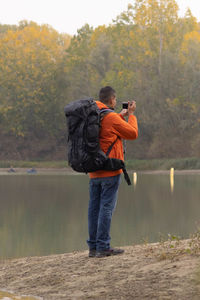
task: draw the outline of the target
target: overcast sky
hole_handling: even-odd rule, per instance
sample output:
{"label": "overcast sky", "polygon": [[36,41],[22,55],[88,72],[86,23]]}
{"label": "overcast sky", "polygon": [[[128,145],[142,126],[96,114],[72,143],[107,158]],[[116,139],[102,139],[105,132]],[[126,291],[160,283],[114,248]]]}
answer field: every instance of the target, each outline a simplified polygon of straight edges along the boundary
{"label": "overcast sky", "polygon": [[[134,0],[0,0],[0,24],[18,24],[19,21],[23,20],[34,21],[40,24],[48,24],[61,33],[62,32],[68,33],[72,35],[76,34],[77,30],[87,23],[95,28],[99,25],[107,24],[108,25],[123,11],[127,9],[128,2],[134,4]],[[180,16],[184,15],[186,8],[189,7],[196,18],[200,21],[200,0],[177,0],[180,10]]]}

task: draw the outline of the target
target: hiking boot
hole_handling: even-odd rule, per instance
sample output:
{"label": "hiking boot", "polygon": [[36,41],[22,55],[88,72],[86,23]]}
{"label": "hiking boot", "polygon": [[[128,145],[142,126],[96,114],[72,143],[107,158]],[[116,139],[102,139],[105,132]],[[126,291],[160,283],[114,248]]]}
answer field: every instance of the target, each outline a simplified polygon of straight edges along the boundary
{"label": "hiking boot", "polygon": [[96,257],[101,258],[101,257],[105,257],[114,255],[118,255],[124,253],[124,250],[123,249],[111,248],[109,249],[107,249],[99,251],[96,252]]}
{"label": "hiking boot", "polygon": [[89,252],[89,257],[95,257],[96,255],[96,249],[90,249]]}

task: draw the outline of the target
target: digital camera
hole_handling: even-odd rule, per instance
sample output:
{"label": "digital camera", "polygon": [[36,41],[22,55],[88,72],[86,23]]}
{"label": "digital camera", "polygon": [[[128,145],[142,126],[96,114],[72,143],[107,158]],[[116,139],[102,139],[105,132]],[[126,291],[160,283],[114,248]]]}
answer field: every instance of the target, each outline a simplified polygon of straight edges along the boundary
{"label": "digital camera", "polygon": [[123,110],[124,109],[128,109],[128,102],[123,102],[122,105]]}

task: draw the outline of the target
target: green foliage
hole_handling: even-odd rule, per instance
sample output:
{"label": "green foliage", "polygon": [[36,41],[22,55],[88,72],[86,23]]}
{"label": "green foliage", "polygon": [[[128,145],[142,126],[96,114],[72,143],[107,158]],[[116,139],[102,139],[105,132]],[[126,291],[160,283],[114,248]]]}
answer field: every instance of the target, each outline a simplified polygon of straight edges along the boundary
{"label": "green foliage", "polygon": [[38,168],[50,168],[57,169],[69,167],[68,166],[66,162],[67,161],[30,161],[10,160],[6,160],[4,161],[0,161],[0,168],[10,168],[11,166],[14,168],[33,168],[31,167]]}
{"label": "green foliage", "polygon": [[179,260],[182,255],[188,255],[186,254],[198,256],[200,255],[200,229],[197,225],[197,227],[196,231],[192,234],[188,240],[181,240],[181,237],[175,235],[169,234],[168,233],[168,237],[166,240],[162,238],[154,254],[158,257],[159,260],[164,260],[168,259],[172,261]]}
{"label": "green foliage", "polygon": [[141,171],[144,170],[169,170],[173,167],[176,170],[195,170],[200,169],[200,158],[196,158],[192,157],[194,158],[166,159],[159,159],[139,160],[135,159],[131,160],[126,160],[126,165],[128,169]]}

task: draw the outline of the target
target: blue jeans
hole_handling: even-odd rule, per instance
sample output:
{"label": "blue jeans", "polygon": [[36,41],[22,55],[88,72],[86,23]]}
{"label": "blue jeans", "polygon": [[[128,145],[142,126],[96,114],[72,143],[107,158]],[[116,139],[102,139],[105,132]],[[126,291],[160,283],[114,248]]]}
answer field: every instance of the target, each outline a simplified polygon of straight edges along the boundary
{"label": "blue jeans", "polygon": [[88,224],[89,238],[87,241],[90,250],[95,249],[99,251],[111,248],[110,247],[110,231],[112,215],[116,205],[117,200],[117,196],[120,180],[121,174],[116,176],[99,178],[94,178],[90,179],[90,198],[88,212]]}

